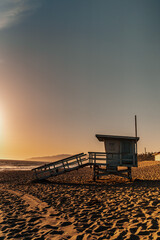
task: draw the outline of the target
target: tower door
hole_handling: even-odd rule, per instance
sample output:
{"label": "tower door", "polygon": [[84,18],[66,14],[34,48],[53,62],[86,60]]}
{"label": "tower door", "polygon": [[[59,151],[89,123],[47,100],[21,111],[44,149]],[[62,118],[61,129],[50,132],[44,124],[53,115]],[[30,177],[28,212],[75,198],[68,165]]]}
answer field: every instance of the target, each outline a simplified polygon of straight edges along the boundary
{"label": "tower door", "polygon": [[122,155],[122,159],[132,159],[133,157],[132,146],[132,142],[128,141],[122,141],[122,145],[120,146],[122,146],[121,151]]}

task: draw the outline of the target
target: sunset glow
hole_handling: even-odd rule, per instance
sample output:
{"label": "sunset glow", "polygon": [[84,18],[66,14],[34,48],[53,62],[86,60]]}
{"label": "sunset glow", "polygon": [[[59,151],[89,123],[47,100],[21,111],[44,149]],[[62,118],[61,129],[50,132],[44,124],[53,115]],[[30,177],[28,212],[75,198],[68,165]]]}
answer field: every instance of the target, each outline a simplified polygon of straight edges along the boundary
{"label": "sunset glow", "polygon": [[160,151],[159,132],[160,113],[159,108],[160,97],[159,93],[160,83],[160,50],[159,46],[160,38],[160,29],[158,23],[160,19],[159,11],[160,1],[121,1],[61,1],[57,0],[35,1],[28,0],[24,1],[9,1],[0,2],[0,96],[3,107],[0,111],[0,137],[1,144],[0,158],[23,158],[61,154],[75,154],[80,152],[97,151],[104,151],[104,146],[96,140],[95,134],[104,134],[134,136],[134,115],[137,115],[139,143],[138,152],[151,151]]}
{"label": "sunset glow", "polygon": [[5,126],[4,121],[4,114],[1,108],[0,111],[0,142],[4,141],[3,140],[4,134],[4,126],[5,128],[4,124]]}

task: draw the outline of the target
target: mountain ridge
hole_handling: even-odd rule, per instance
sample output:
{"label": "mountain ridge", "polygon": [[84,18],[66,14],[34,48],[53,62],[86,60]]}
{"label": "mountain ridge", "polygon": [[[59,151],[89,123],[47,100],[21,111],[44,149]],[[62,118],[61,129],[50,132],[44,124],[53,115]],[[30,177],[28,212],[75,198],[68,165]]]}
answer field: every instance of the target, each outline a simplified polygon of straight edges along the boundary
{"label": "mountain ridge", "polygon": [[56,155],[50,156],[46,156],[34,157],[28,158],[25,160],[32,161],[37,161],[52,162],[57,161],[71,156],[71,154],[60,154]]}

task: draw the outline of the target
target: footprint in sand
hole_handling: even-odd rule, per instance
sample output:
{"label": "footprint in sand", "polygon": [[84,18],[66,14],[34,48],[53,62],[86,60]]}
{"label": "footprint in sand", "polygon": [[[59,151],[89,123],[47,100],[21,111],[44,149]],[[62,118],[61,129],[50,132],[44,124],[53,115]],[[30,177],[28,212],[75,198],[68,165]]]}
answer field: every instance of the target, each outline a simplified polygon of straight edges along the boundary
{"label": "footprint in sand", "polygon": [[22,194],[21,192],[9,190],[8,191],[4,190],[0,190],[2,198],[1,205],[1,209],[4,209],[1,212],[2,218],[0,226],[0,230],[2,233],[0,239],[10,238],[15,239],[19,238],[20,239],[49,239],[53,239],[54,236],[60,236],[64,234],[67,240],[68,233],[65,233],[65,228],[70,226],[70,232],[77,234],[76,230],[73,229],[72,222],[68,222],[64,219],[59,217],[60,213],[56,212],[53,208],[48,206],[46,202],[42,202],[38,199],[27,194],[27,195]]}

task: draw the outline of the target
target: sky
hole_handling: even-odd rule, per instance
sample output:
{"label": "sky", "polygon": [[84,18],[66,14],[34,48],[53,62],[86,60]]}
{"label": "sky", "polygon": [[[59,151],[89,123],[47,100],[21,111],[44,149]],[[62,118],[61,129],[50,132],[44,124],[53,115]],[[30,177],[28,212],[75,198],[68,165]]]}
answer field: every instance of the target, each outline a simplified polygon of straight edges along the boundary
{"label": "sky", "polygon": [[25,159],[31,157],[56,155],[61,154],[73,154],[91,151],[104,151],[103,143],[95,139],[95,134],[105,134],[131,136],[135,136],[134,123],[134,115],[137,115],[139,143],[138,144],[138,153],[144,152],[144,147],[148,152],[160,151],[160,93],[160,0],[80,0],[0,0],[0,158],[17,159]]}

